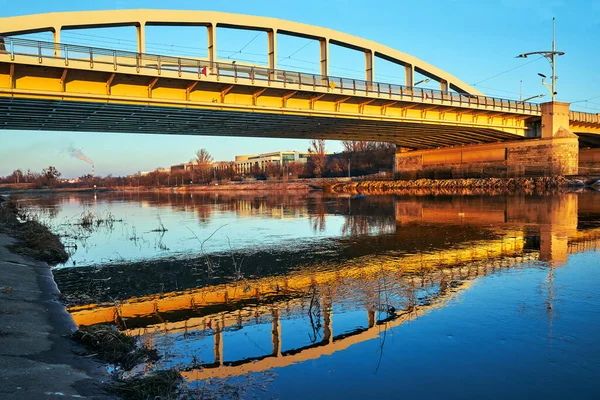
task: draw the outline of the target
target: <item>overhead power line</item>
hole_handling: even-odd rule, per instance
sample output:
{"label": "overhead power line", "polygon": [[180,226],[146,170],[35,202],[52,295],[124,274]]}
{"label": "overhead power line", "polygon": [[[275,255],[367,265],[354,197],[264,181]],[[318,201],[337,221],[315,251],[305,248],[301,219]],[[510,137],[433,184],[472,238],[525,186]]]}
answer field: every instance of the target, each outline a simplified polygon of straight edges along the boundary
{"label": "overhead power line", "polygon": [[310,40],[298,49],[286,57],[281,58],[280,61],[287,59],[292,59],[293,56],[305,48],[312,43],[316,41],[313,40]]}
{"label": "overhead power line", "polygon": [[241,49],[227,57],[227,58],[231,58],[234,54],[240,53],[255,40],[264,32],[260,31],[262,32],[258,32],[249,42],[244,45]]}
{"label": "overhead power line", "polygon": [[522,67],[526,65],[530,64],[544,58],[543,56],[522,64],[518,66],[514,67],[490,77],[480,81],[473,84],[473,86],[475,86],[479,84],[495,78],[502,75]]}

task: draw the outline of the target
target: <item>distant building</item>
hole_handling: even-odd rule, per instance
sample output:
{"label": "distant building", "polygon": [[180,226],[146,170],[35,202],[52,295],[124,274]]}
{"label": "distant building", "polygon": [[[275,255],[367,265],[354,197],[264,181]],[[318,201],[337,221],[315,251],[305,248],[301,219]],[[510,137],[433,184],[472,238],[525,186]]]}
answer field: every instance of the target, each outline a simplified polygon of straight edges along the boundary
{"label": "distant building", "polygon": [[181,171],[192,171],[194,168],[195,163],[193,162],[189,162],[187,163],[183,163],[179,164],[171,165],[170,170],[171,173]]}
{"label": "distant building", "polygon": [[170,173],[172,170],[172,166],[171,169],[167,169],[161,168],[150,171],[144,171],[140,173],[141,176],[145,176],[155,172],[162,173]]}
{"label": "distant building", "polygon": [[308,152],[288,151],[280,151],[274,152],[260,154],[246,155],[239,155],[235,157],[235,166],[237,173],[250,173],[253,169],[257,168],[264,172],[266,166],[270,163],[274,164],[276,166],[284,166],[289,163],[295,162],[300,163],[306,163],[312,154]]}
{"label": "distant building", "polygon": [[234,167],[235,162],[229,161],[217,161],[219,162],[213,162],[211,167],[215,170],[220,171],[225,171],[229,170]]}
{"label": "distant building", "polygon": [[[280,167],[293,162],[305,164],[312,155],[310,152],[302,152],[287,150],[289,151],[279,151],[261,154],[237,155],[234,162],[220,161],[212,163],[212,168],[218,171],[223,171],[232,168],[236,174],[247,174],[257,169],[264,171],[267,165],[271,164]],[[170,167],[170,173],[182,171],[193,171],[196,165],[195,161],[186,163],[176,164]],[[325,153],[328,155],[334,154],[332,153]]]}

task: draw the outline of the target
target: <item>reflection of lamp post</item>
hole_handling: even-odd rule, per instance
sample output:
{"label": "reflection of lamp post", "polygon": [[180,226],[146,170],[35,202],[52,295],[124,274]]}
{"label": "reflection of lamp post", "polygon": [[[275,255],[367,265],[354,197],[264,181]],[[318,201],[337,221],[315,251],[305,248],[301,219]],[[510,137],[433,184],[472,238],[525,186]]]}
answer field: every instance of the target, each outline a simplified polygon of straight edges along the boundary
{"label": "reflection of lamp post", "polygon": [[520,54],[515,58],[527,58],[527,56],[537,54],[541,55],[546,58],[549,62],[551,66],[552,70],[552,74],[551,78],[552,82],[551,85],[546,84],[544,80],[547,77],[542,74],[537,74],[542,77],[542,84],[548,88],[552,96],[552,101],[555,102],[556,88],[556,79],[557,79],[555,71],[555,57],[564,55],[566,53],[562,52],[556,51],[555,40],[555,20],[553,17],[553,28],[552,51],[539,51]]}
{"label": "reflection of lamp post", "polygon": [[538,95],[532,96],[525,99],[521,100],[521,102],[525,102],[532,99],[537,98],[541,98],[545,96],[545,94],[540,94]]}
{"label": "reflection of lamp post", "polygon": [[419,81],[413,84],[413,88],[414,87],[422,83],[426,83],[430,81],[430,78],[426,78],[424,79]]}

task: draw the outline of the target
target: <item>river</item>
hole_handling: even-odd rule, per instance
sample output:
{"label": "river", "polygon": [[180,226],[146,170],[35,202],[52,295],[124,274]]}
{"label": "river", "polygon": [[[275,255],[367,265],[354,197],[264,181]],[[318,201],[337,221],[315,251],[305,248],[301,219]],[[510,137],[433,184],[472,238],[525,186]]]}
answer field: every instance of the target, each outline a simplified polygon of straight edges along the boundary
{"label": "river", "polygon": [[158,349],[161,359],[156,363],[139,366],[133,373],[143,374],[158,369],[177,368],[189,390],[211,390],[224,396],[292,399],[406,397],[433,398],[598,398],[600,365],[600,193],[586,192],[575,193],[490,195],[329,196],[318,193],[224,193],[196,194],[115,192],[111,193],[22,196],[18,199],[59,234],[72,255],[68,263],[53,268],[55,279],[78,325],[108,323]]}

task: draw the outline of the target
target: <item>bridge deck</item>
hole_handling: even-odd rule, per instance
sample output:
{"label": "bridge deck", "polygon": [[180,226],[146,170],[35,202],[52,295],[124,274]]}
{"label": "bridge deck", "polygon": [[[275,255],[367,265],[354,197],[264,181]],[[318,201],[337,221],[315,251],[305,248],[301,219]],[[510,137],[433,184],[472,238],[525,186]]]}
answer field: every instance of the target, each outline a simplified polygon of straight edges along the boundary
{"label": "bridge deck", "polygon": [[11,99],[1,103],[0,127],[6,129],[51,130],[243,136],[372,140],[387,141],[414,148],[429,148],[520,139],[525,135],[526,121],[540,116],[539,106],[534,104],[459,93],[271,69],[257,66],[242,66],[197,59],[177,58],[10,38],[6,38],[6,51],[0,54],[0,95]]}
{"label": "bridge deck", "polygon": [[[454,92],[327,76],[205,60],[152,55],[6,37],[4,50],[0,47],[0,97],[10,98],[0,104],[0,129],[174,134],[388,141],[407,148],[422,149],[522,139],[533,135],[528,129],[528,123],[541,118],[540,106],[536,104]],[[574,133],[600,134],[599,115],[571,113]]]}

